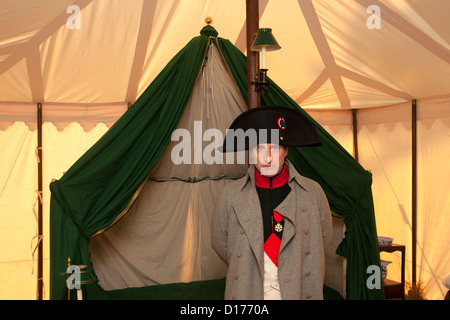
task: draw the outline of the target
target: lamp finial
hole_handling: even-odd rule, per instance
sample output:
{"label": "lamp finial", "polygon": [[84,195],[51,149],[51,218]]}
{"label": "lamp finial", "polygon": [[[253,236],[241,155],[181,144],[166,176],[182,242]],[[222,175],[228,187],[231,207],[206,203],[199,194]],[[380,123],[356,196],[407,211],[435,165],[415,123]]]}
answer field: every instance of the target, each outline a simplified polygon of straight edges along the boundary
{"label": "lamp finial", "polygon": [[211,25],[213,21],[213,19],[209,16],[205,18],[205,21],[207,25]]}

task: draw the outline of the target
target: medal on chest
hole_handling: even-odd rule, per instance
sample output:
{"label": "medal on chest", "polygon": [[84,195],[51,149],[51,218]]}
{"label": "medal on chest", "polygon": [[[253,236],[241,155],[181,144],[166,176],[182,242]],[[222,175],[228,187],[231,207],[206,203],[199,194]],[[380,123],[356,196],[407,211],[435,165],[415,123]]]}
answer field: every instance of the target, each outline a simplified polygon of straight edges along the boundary
{"label": "medal on chest", "polygon": [[283,230],[284,219],[283,216],[278,213],[279,212],[274,211],[274,213],[272,217],[272,232],[274,232],[280,234]]}
{"label": "medal on chest", "polygon": [[283,226],[279,223],[277,223],[274,228],[274,231],[277,232],[282,232],[283,228]]}

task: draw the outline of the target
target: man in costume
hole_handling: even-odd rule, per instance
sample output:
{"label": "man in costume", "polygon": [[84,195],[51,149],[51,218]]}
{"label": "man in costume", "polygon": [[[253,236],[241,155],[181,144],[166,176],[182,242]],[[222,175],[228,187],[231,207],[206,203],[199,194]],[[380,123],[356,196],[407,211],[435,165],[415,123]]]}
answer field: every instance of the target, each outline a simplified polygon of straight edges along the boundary
{"label": "man in costume", "polygon": [[[326,248],[331,240],[332,227],[330,209],[325,195],[319,184],[299,174],[286,158],[289,147],[307,147],[320,146],[321,142],[314,127],[306,117],[294,109],[280,106],[270,106],[251,109],[238,116],[228,130],[222,148],[222,152],[236,152],[248,149],[253,163],[244,177],[227,185],[218,202],[212,221],[212,246],[228,264],[226,282],[225,299],[323,299],[323,287],[325,263],[324,256]],[[257,141],[251,141],[249,130],[256,132]]]}

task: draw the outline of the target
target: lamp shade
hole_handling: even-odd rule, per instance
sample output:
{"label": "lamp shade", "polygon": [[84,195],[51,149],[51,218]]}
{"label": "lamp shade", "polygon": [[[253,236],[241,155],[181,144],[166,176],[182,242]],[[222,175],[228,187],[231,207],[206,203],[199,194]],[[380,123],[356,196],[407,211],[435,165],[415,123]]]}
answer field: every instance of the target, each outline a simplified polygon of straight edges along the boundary
{"label": "lamp shade", "polygon": [[277,50],[281,48],[280,46],[272,34],[272,29],[268,28],[259,28],[258,31],[257,36],[254,41],[251,47],[252,52],[253,51],[263,51],[264,48],[267,51],[272,51]]}

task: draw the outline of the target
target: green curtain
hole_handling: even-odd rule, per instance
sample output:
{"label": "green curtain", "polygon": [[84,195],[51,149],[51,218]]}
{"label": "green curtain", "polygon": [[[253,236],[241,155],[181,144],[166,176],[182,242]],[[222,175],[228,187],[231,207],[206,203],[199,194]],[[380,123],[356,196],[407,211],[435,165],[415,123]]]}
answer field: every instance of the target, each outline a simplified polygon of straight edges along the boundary
{"label": "green curtain", "polygon": [[[384,299],[384,292],[380,278],[381,289],[369,289],[366,284],[367,279],[371,274],[366,274],[367,266],[374,265],[380,267],[380,263],[374,210],[371,187],[372,181],[372,174],[367,171],[330,135],[313,119],[292,100],[285,92],[269,79],[270,85],[269,91],[265,94],[261,94],[261,105],[282,105],[291,107],[298,110],[307,116],[314,124],[323,143],[320,148],[289,148],[288,158],[295,167],[299,173],[316,181],[322,186],[330,204],[331,210],[343,217],[346,227],[346,236],[336,252],[347,258],[347,276],[346,291],[347,299]],[[244,98],[247,99],[246,57],[233,45],[227,40],[218,38],[219,47],[229,67]]]}
{"label": "green curtain", "polygon": [[[50,299],[67,299],[68,292],[65,281],[68,256],[72,264],[87,265],[89,271],[95,276],[88,250],[90,238],[99,232],[108,229],[124,215],[135,200],[153,167],[158,161],[168,145],[172,133],[176,128],[183,113],[203,64],[210,43],[217,44],[231,71],[242,94],[246,100],[246,57],[226,39],[216,38],[217,33],[212,27],[202,29],[201,35],[192,39],[167,65],[132,106],[96,144],[90,149],[65,173],[61,179],[50,184],[51,195],[50,212]],[[383,298],[383,290],[369,290],[366,286],[366,269],[370,264],[380,265],[371,190],[371,176],[319,125],[313,120],[324,144],[321,148],[290,149],[289,156],[290,160],[300,173],[315,180],[321,184],[328,198],[333,211],[344,217],[348,233],[338,251],[348,258],[347,277],[347,299],[372,299]],[[180,294],[189,292],[188,297],[204,297],[205,292],[212,292],[207,295],[211,299],[223,297],[223,281],[211,281],[106,291],[95,283],[85,286],[89,299],[113,299],[170,297],[180,300]],[[286,105],[305,112],[277,86],[272,82],[269,92],[261,98],[264,105]],[[330,292],[330,288],[324,288],[324,294]]]}
{"label": "green curtain", "polygon": [[52,299],[66,298],[67,290],[63,277],[58,275],[66,270],[68,256],[72,264],[87,265],[90,271],[94,273],[90,260],[88,247],[91,236],[100,230],[110,227],[126,209],[135,198],[136,194],[170,142],[172,133],[176,128],[187,104],[204,60],[209,41],[208,36],[198,36],[191,40],[167,65],[138,99],[96,144],[91,147],[59,180],[51,183],[50,224],[50,287]]}

